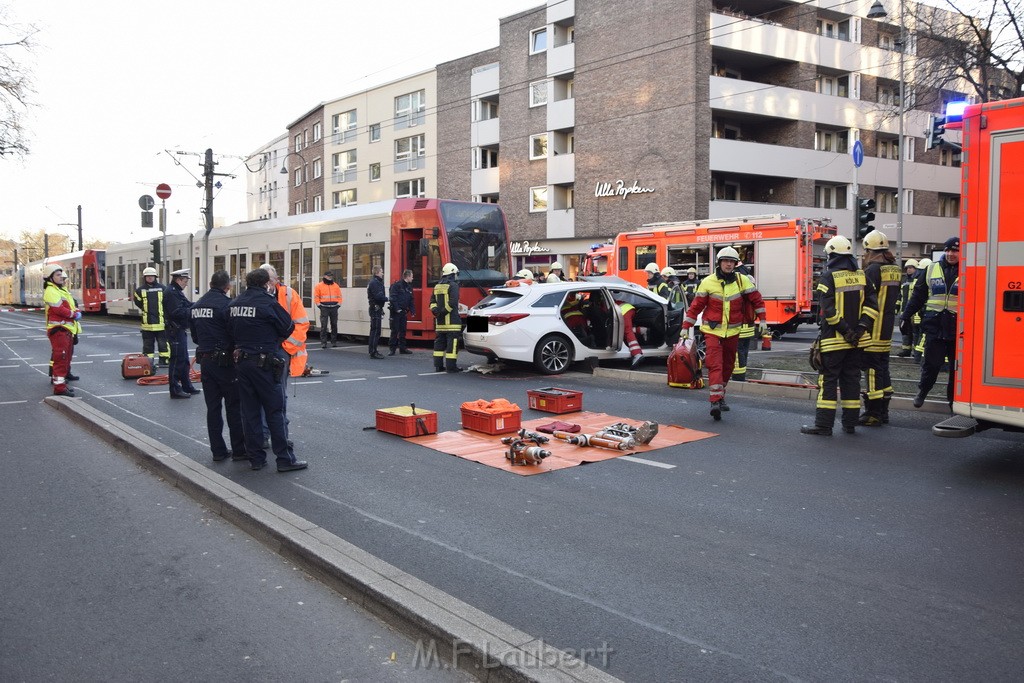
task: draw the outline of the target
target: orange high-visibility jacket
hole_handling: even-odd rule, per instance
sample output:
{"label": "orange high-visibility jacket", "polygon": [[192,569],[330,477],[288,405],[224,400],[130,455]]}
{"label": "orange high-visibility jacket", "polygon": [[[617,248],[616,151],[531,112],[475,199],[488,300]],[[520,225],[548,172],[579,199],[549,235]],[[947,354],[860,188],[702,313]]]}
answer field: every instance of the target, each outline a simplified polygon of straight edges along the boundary
{"label": "orange high-visibility jacket", "polygon": [[313,305],[318,307],[322,305],[333,306],[339,306],[342,301],[342,293],[339,285],[335,281],[328,285],[321,280],[315,285],[313,293]]}
{"label": "orange high-visibility jacket", "polygon": [[294,324],[294,329],[290,336],[282,342],[282,347],[290,357],[290,365],[289,374],[292,378],[302,376],[307,363],[306,340],[310,323],[300,296],[293,288],[279,284],[276,290],[278,302],[289,314]]}

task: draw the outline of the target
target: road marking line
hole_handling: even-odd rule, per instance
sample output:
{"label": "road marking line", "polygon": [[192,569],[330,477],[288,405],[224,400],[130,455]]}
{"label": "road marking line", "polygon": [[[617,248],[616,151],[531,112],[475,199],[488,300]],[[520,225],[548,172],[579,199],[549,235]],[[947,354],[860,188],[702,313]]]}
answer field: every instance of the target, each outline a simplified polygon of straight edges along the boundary
{"label": "road marking line", "polygon": [[418,373],[418,376],[427,376],[437,374],[438,374],[442,371],[432,371],[434,372]]}
{"label": "road marking line", "polygon": [[121,359],[108,359],[103,361],[105,363],[110,363],[112,362],[117,363],[122,362]]}
{"label": "road marking line", "polygon": [[15,401],[10,401],[0,402],[0,405],[6,405],[17,404],[26,403],[29,401],[25,400],[13,400]]}
{"label": "road marking line", "polygon": [[404,378],[408,376],[406,375],[396,375],[392,376],[381,376],[376,379],[378,379],[382,380],[387,379],[400,378]]}
{"label": "road marking line", "polygon": [[664,469],[673,469],[677,467],[673,465],[649,460],[633,456],[621,456],[617,459],[648,465]]}
{"label": "road marking line", "polygon": [[15,368],[20,367],[22,366],[16,365],[2,365],[0,368]]}
{"label": "road marking line", "polygon": [[297,385],[318,384],[322,383],[322,380],[316,380],[312,381],[295,381],[289,382],[292,384]]}
{"label": "road marking line", "polygon": [[168,393],[168,390],[158,390],[156,391],[150,391],[147,393],[152,394],[161,394]]}
{"label": "road marking line", "polygon": [[75,365],[87,364],[91,364],[95,361],[88,360],[90,361],[80,361],[77,360],[73,361],[74,366]]}
{"label": "road marking line", "polygon": [[8,342],[18,342],[25,341],[25,339],[21,338],[16,338],[12,339],[6,339],[3,341]]}
{"label": "road marking line", "polygon": [[364,381],[368,378],[362,377],[358,378],[342,379],[337,379],[333,381],[335,382],[341,382],[360,381]]}
{"label": "road marking line", "polygon": [[39,364],[30,364],[30,367],[48,367],[50,363],[41,363]]}
{"label": "road marking line", "polygon": [[87,357],[106,357],[112,355],[108,353],[103,353],[105,354],[87,354]]}
{"label": "road marking line", "polygon": [[132,393],[122,393],[124,394],[104,395],[97,395],[96,398],[105,399],[113,398],[118,397],[130,397],[135,395]]}

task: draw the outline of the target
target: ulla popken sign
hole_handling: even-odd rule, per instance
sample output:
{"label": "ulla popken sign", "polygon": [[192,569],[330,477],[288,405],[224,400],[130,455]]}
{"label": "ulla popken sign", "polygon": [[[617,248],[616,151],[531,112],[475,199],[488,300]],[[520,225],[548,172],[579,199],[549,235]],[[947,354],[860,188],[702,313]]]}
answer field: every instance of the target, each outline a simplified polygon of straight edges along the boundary
{"label": "ulla popken sign", "polygon": [[609,182],[597,183],[595,190],[595,197],[608,197],[621,196],[624,200],[631,194],[653,193],[656,189],[652,188],[639,186],[636,180],[631,186],[626,186],[625,181],[620,179],[614,183]]}
{"label": "ulla popken sign", "polygon": [[530,256],[535,253],[546,253],[551,252],[549,248],[541,246],[538,241],[531,244],[527,239],[520,242],[511,242],[511,248],[512,254],[516,256]]}

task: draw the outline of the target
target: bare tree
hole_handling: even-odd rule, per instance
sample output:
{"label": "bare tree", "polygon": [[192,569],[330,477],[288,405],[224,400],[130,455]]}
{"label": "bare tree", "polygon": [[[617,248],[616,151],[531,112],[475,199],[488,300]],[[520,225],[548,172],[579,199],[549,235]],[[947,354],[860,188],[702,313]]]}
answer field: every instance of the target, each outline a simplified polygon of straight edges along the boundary
{"label": "bare tree", "polygon": [[23,117],[31,103],[31,99],[35,92],[32,84],[31,73],[25,65],[24,60],[34,47],[33,39],[38,30],[32,25],[23,26],[9,21],[6,7],[0,3],[0,156],[11,154],[21,156],[28,154],[29,150],[27,134],[24,126]]}

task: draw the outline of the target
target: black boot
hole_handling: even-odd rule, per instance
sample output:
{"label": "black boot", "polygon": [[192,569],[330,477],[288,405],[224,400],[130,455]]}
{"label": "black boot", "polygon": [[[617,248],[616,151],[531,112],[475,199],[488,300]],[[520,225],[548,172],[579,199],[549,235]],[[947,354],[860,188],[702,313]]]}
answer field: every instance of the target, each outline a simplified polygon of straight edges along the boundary
{"label": "black boot", "polygon": [[815,425],[803,425],[800,430],[801,434],[828,436],[832,436],[833,431],[831,427]]}
{"label": "black boot", "polygon": [[815,414],[815,421],[813,425],[805,425],[801,427],[801,433],[811,435],[832,436],[832,425],[835,420],[835,415],[836,411],[833,409],[821,408],[817,408]]}
{"label": "black boot", "polygon": [[858,417],[858,424],[864,426],[877,427],[882,425],[881,413],[882,399],[867,399],[865,402],[865,412]]}
{"label": "black boot", "polygon": [[922,407],[925,400],[928,392],[920,389],[918,393],[913,400],[913,405],[916,409]]}
{"label": "black boot", "polygon": [[721,420],[722,406],[722,401],[715,401],[711,403],[710,414],[716,422]]}
{"label": "black boot", "polygon": [[880,418],[883,424],[889,424],[889,406],[892,396],[887,394],[882,400],[882,405]]}

